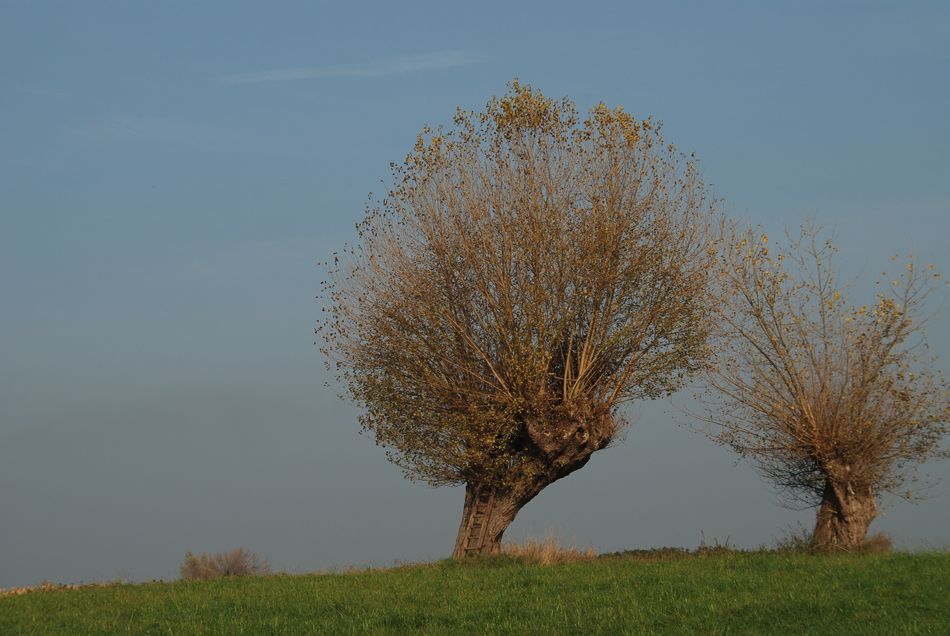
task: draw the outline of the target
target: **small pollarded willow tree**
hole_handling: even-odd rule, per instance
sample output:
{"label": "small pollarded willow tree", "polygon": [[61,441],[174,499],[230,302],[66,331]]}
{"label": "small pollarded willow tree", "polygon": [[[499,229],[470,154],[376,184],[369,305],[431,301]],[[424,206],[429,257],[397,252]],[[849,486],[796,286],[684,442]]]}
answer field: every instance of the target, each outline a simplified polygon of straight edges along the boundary
{"label": "small pollarded willow tree", "polygon": [[819,506],[813,540],[817,545],[849,547],[863,543],[877,511],[876,497],[888,492],[906,498],[914,497],[917,465],[930,458],[949,456],[940,446],[950,420],[950,393],[940,373],[932,371],[920,313],[929,294],[942,283],[932,267],[918,268],[912,256],[896,276],[878,281],[886,287],[871,306],[854,307],[848,304],[849,285],[840,281],[833,236],[823,241],[820,228],[808,220],[798,236],[786,231],[789,248],[769,250],[767,237],[750,226],[723,224],[718,297],[717,336],[721,349],[706,371],[707,391],[701,396],[704,409],[695,415],[708,435],[745,457],[776,488],[788,508]]}
{"label": "small pollarded willow tree", "polygon": [[[360,243],[346,249],[332,266],[323,293],[328,313],[317,331],[323,338],[322,348],[352,401],[363,408],[361,423],[409,478],[435,485],[466,485],[465,506],[454,555],[500,552],[502,534],[523,506],[548,485],[585,465],[592,453],[621,438],[626,423],[619,409],[626,402],[672,393],[702,362],[707,332],[704,292],[713,253],[708,238],[715,210],[695,165],[662,140],[659,125],[599,105],[582,122],[571,101],[556,102],[515,81],[507,95],[490,100],[484,113],[457,112],[453,131],[425,129],[403,165],[393,165],[393,184],[382,201],[370,206],[359,228]],[[480,539],[472,543],[467,532],[477,517],[485,527]]]}

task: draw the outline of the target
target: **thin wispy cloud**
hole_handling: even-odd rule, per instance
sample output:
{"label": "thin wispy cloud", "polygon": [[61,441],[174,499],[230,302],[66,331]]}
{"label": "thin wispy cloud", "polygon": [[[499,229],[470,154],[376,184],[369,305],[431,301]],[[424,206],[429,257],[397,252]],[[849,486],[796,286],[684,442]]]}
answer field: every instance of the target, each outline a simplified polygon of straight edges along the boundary
{"label": "thin wispy cloud", "polygon": [[431,53],[380,59],[366,63],[307,68],[295,68],[230,75],[222,77],[221,81],[228,84],[296,80],[326,77],[374,77],[429,70],[439,70],[459,66],[479,63],[488,58],[484,53],[470,51],[444,50]]}
{"label": "thin wispy cloud", "polygon": [[30,87],[18,86],[12,86],[15,92],[52,97],[70,99],[75,99],[78,97],[85,99],[89,99],[87,97],[70,93],[60,91],[45,89],[39,89]]}

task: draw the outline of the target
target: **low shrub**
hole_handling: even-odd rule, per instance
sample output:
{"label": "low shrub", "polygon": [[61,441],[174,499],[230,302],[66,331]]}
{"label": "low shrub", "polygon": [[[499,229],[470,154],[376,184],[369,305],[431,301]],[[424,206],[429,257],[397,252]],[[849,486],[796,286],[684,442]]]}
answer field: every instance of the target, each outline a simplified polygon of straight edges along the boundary
{"label": "low shrub", "polygon": [[186,553],[184,563],[180,566],[181,579],[200,580],[214,579],[229,576],[257,576],[271,573],[270,564],[255,553],[251,553],[245,547],[239,547],[228,551],[219,553],[209,556],[205,554],[197,556],[190,552]]}

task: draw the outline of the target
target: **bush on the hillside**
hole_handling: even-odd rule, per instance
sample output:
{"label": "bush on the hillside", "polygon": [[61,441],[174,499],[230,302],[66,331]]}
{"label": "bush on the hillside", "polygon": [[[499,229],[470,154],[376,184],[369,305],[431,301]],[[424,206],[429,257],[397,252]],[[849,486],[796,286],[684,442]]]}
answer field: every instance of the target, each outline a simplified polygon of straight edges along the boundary
{"label": "bush on the hillside", "polygon": [[184,562],[180,568],[182,579],[201,580],[214,579],[229,576],[255,576],[269,574],[271,571],[270,564],[256,553],[252,553],[242,546],[228,551],[218,553],[210,556],[203,554],[196,556],[190,552],[186,553]]}

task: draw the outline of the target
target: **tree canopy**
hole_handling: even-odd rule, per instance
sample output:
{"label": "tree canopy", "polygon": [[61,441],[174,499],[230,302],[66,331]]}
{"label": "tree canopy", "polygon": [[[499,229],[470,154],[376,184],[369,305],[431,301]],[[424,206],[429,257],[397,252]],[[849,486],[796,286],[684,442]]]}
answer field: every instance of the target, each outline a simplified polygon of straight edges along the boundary
{"label": "tree canopy", "polygon": [[703,365],[709,328],[705,289],[714,254],[708,233],[717,211],[695,163],[662,139],[660,125],[599,104],[583,120],[570,100],[555,101],[516,81],[507,95],[491,99],[484,113],[457,111],[452,130],[425,128],[404,163],[392,164],[393,180],[384,198],[369,205],[355,246],[347,246],[333,264],[323,292],[328,312],[319,329],[324,351],[350,399],[362,408],[361,423],[409,477],[434,485],[467,484],[466,515],[477,492],[491,490],[500,509],[492,546],[520,508],[548,484],[585,465],[591,453],[621,438],[627,424],[620,407],[627,402],[670,394]]}

